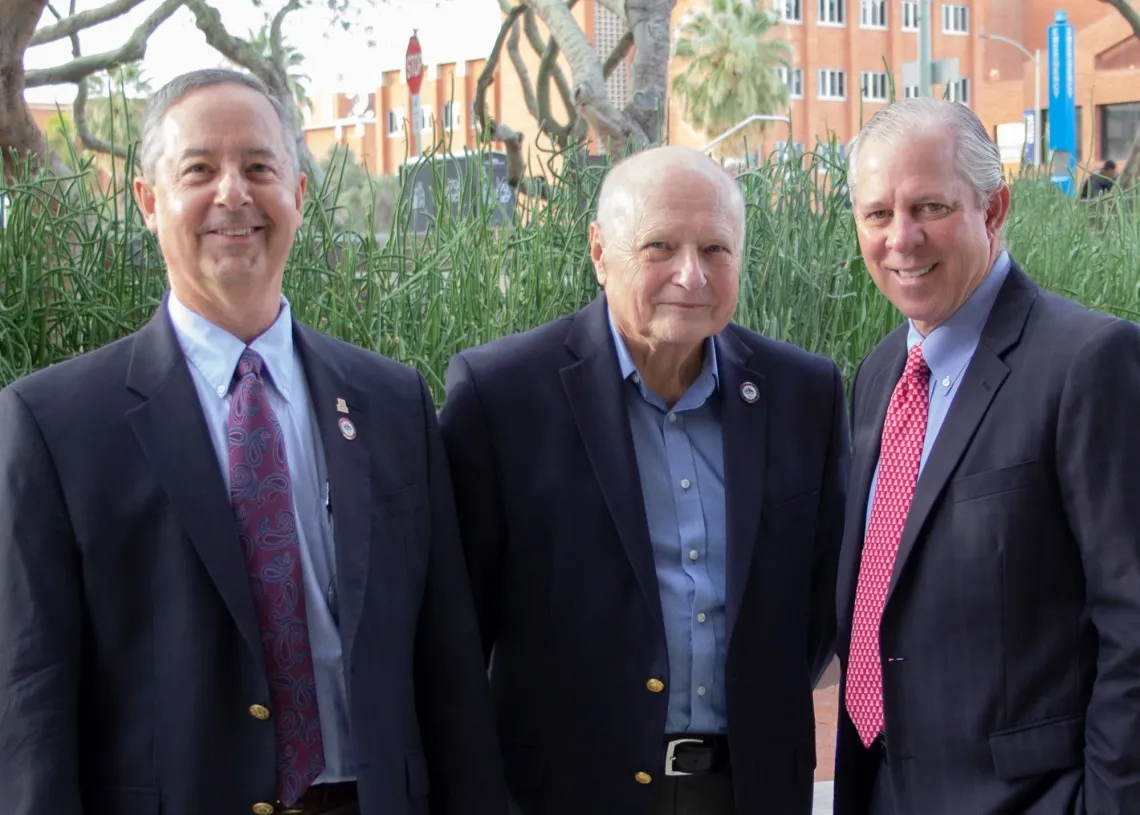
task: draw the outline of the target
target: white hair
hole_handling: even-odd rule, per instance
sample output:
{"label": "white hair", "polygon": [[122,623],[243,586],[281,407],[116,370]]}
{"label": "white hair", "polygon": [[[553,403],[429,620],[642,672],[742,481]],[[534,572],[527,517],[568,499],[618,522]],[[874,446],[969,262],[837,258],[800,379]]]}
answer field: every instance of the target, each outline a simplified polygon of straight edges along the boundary
{"label": "white hair", "polygon": [[948,132],[955,141],[955,169],[973,187],[979,207],[986,209],[991,199],[1005,184],[999,150],[976,115],[964,104],[927,97],[915,97],[897,101],[877,111],[854,139],[849,153],[847,179],[852,202],[856,201],[859,155],[864,144],[872,141],[897,145],[938,130]]}

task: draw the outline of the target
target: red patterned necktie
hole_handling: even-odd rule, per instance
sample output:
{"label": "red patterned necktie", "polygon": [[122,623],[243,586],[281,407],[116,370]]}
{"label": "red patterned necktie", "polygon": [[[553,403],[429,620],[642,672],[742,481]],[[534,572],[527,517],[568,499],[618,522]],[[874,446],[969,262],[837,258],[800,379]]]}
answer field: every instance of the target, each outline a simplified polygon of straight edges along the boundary
{"label": "red patterned necktie", "polygon": [[868,523],[857,582],[845,696],[847,709],[864,745],[870,747],[884,727],[880,624],[896,555],[915,489],[927,426],[930,371],[924,359],[920,342],[911,349],[904,369],[890,400],[882,433],[879,470],[870,519]]}
{"label": "red patterned necktie", "polygon": [[314,668],[308,633],[299,544],[291,495],[291,483],[282,429],[268,401],[262,376],[263,360],[254,350],[246,348],[237,365],[227,428],[227,439],[231,502],[238,526],[260,631],[275,726],[278,800],[287,807],[295,803],[324,768],[323,746],[317,705]]}

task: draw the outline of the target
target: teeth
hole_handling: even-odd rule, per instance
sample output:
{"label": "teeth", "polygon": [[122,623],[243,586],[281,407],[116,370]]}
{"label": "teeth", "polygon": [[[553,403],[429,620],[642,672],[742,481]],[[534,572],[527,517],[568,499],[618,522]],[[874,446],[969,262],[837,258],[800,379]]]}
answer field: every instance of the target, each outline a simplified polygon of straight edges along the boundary
{"label": "teeth", "polygon": [[905,279],[911,279],[920,277],[928,273],[932,269],[933,264],[922,268],[913,270],[896,270],[899,275]]}
{"label": "teeth", "polygon": [[218,234],[228,236],[239,237],[251,235],[253,231],[252,227],[247,229],[235,230],[217,230]]}

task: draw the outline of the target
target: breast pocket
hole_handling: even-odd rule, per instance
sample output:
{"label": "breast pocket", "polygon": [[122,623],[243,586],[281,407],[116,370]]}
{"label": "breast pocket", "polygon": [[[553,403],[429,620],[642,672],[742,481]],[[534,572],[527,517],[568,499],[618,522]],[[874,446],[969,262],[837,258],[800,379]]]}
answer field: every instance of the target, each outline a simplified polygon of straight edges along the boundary
{"label": "breast pocket", "polygon": [[948,486],[948,497],[953,504],[982,499],[1032,487],[1042,480],[1041,465],[1037,459],[1016,464],[961,476],[952,480]]}

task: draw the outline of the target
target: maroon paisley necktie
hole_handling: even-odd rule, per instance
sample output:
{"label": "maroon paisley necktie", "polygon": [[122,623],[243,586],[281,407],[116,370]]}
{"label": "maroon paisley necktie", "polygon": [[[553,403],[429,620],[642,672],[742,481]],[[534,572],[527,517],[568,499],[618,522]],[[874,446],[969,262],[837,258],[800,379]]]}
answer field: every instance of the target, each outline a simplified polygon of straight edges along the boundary
{"label": "maroon paisley necktie", "polygon": [[291,496],[291,483],[282,428],[268,401],[262,375],[263,359],[248,347],[238,362],[227,427],[230,496],[238,527],[259,626],[275,729],[277,766],[277,798],[285,807],[294,804],[324,769],[324,757],[316,694],[314,669],[308,633],[299,543]]}

